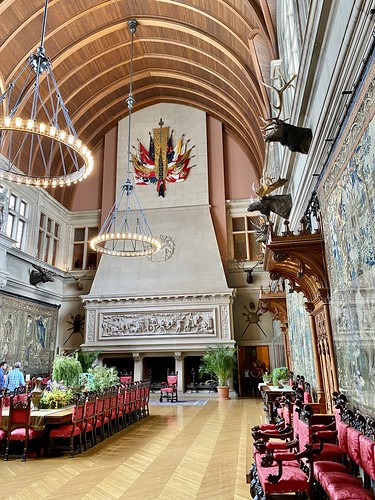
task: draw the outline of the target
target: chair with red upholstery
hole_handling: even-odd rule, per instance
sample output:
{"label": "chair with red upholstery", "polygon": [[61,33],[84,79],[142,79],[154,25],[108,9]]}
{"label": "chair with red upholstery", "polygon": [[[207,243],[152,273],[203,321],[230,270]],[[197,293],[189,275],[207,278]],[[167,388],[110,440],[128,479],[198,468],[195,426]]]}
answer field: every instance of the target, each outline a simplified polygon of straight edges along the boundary
{"label": "chair with red upholstery", "polygon": [[113,428],[115,432],[119,432],[118,414],[118,396],[119,392],[118,387],[111,387],[109,391],[110,393],[110,410],[108,415],[109,421],[110,434],[113,434],[112,433]]}
{"label": "chair with red upholstery", "polygon": [[99,432],[100,441],[103,441],[105,436],[104,435],[104,431],[105,425],[108,425],[108,418],[107,420],[104,414],[104,403],[106,395],[103,392],[98,395],[97,400],[96,410],[95,433],[96,437],[97,435],[98,430]]}
{"label": "chair with red upholstery", "polygon": [[[7,431],[4,430],[0,428],[0,443],[3,445],[3,442],[5,445],[5,440],[7,436]],[[0,393],[0,427],[2,426],[2,412],[4,404],[4,398]]]}
{"label": "chair with red upholstery", "polygon": [[123,375],[125,376],[120,376],[120,383],[123,384],[127,384],[132,382],[132,375]]}
{"label": "chair with red upholstery", "polygon": [[172,403],[178,401],[177,387],[178,381],[178,372],[175,373],[167,375],[167,380],[166,382],[162,382],[160,393],[160,402],[162,402],[164,398]]}
{"label": "chair with red upholstery", "polygon": [[4,457],[4,461],[8,460],[10,444],[13,441],[20,441],[24,443],[22,458],[22,461],[26,461],[26,457],[29,440],[40,438],[44,435],[44,431],[35,431],[30,425],[31,401],[31,396],[24,398],[18,398],[15,396],[10,398],[10,403],[8,421],[5,452]]}
{"label": "chair with red upholstery", "polygon": [[135,397],[135,387],[133,390],[133,384],[129,384],[126,386],[125,401],[125,413],[124,418],[125,422],[125,426],[129,425],[133,422],[132,417],[132,395],[134,391],[134,399]]}
{"label": "chair with red upholstery", "polygon": [[87,435],[91,436],[91,446],[93,447],[96,443],[96,432],[97,410],[96,412],[97,404],[97,399],[96,394],[89,394],[86,399],[85,404],[86,405],[85,412],[83,431],[84,441],[84,450],[87,451],[88,440]]}
{"label": "chair with red upholstery", "polygon": [[117,423],[118,429],[124,429],[126,426],[125,416],[126,392],[127,389],[125,385],[120,385],[119,390],[118,388],[117,407]]}
{"label": "chair with red upholstery", "polygon": [[142,397],[141,406],[141,410],[142,418],[146,416],[149,416],[149,406],[150,386],[150,380],[146,380],[142,382],[142,390],[141,399]]}
{"label": "chair with red upholstery", "polygon": [[80,396],[77,400],[73,408],[71,422],[54,427],[50,432],[50,451],[56,440],[69,440],[70,457],[73,458],[75,454],[74,439],[78,437],[79,441],[79,452],[82,453],[82,434],[84,430],[85,411],[86,411],[85,397]]}

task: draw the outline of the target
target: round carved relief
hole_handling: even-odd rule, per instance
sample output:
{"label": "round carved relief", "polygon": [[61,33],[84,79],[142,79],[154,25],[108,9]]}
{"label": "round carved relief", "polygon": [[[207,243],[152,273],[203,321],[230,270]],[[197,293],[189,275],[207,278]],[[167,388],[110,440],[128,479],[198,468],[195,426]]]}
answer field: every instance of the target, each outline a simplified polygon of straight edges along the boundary
{"label": "round carved relief", "polygon": [[152,255],[148,256],[148,259],[154,262],[162,262],[170,259],[174,253],[175,249],[175,243],[173,239],[169,236],[165,235],[159,235],[159,239],[162,245],[160,250]]}

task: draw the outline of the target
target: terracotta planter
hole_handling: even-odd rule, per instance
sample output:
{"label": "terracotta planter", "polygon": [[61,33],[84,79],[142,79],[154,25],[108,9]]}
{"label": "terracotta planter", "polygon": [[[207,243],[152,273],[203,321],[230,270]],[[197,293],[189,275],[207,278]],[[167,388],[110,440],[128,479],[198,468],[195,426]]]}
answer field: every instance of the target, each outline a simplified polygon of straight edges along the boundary
{"label": "terracotta planter", "polygon": [[218,395],[218,399],[223,400],[227,400],[231,399],[229,396],[229,386],[217,386]]}

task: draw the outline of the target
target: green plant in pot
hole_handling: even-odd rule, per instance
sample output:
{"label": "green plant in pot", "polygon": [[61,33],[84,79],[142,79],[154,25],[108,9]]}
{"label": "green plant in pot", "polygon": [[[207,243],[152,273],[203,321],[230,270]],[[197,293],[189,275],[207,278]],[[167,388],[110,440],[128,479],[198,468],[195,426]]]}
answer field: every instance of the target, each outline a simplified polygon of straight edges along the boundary
{"label": "green plant in pot", "polygon": [[287,367],[277,367],[273,369],[272,374],[273,386],[277,386],[282,383],[280,382],[282,381],[286,384],[288,383],[289,377],[289,371]]}
{"label": "green plant in pot", "polygon": [[219,399],[229,399],[229,392],[228,379],[231,377],[236,366],[237,358],[237,349],[226,346],[219,346],[215,347],[209,347],[201,360],[202,362],[199,368],[199,372],[202,374],[207,374],[215,378],[218,382],[218,387]]}
{"label": "green plant in pot", "polygon": [[74,388],[79,388],[80,382],[80,376],[82,372],[82,365],[78,360],[76,355],[59,355],[54,358],[52,377],[57,382],[63,382],[64,386]]}

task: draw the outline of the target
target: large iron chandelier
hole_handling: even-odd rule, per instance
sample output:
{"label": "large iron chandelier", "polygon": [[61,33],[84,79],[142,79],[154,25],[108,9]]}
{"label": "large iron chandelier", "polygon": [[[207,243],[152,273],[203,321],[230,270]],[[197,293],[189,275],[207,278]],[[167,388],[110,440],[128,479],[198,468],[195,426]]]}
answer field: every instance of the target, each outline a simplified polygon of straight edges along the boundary
{"label": "large iron chandelier", "polygon": [[[135,101],[132,91],[134,43],[134,36],[138,23],[136,19],[130,19],[128,22],[128,27],[131,34],[131,48],[129,82],[129,94],[126,100],[128,108],[127,175],[125,183],[122,187],[119,199],[115,202],[97,237],[90,242],[91,247],[97,252],[109,255],[125,257],[129,257],[150,255],[161,249],[161,243],[158,239],[154,238],[144,212],[141,207],[131,177],[130,167],[131,163],[131,123],[132,111]],[[120,208],[124,205],[125,205],[121,212]]]}
{"label": "large iron chandelier", "polygon": [[51,61],[46,55],[44,44],[47,16],[48,0],[45,1],[40,47],[30,55],[24,65],[5,91],[0,97],[0,178],[17,183],[42,187],[52,187],[68,185],[80,181],[90,173],[93,167],[93,159],[91,153],[78,137],[58,88],[56,80],[53,74]]}

